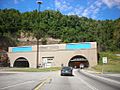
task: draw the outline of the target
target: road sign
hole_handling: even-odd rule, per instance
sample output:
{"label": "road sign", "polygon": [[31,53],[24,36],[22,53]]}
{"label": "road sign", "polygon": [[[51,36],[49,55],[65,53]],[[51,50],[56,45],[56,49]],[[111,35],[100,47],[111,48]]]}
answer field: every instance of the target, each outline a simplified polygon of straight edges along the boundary
{"label": "road sign", "polygon": [[107,58],[108,57],[103,57],[102,60],[103,64],[104,64],[108,63]]}

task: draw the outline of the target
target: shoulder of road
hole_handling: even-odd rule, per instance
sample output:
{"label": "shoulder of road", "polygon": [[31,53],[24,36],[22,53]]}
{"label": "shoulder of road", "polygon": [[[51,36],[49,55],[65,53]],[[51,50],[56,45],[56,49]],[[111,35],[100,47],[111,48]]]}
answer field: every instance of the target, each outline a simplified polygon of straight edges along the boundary
{"label": "shoulder of road", "polygon": [[92,74],[103,75],[111,76],[116,77],[120,77],[120,73],[108,73],[104,72],[104,73],[93,70],[90,70],[84,69],[84,71]]}
{"label": "shoulder of road", "polygon": [[84,73],[82,74],[86,75],[91,78],[96,78],[97,80],[107,82],[105,83],[110,82],[111,84],[115,84],[113,85],[120,87],[120,73],[114,74],[116,73],[112,74],[114,73],[108,74],[99,72],[91,70],[79,70],[79,72]]}

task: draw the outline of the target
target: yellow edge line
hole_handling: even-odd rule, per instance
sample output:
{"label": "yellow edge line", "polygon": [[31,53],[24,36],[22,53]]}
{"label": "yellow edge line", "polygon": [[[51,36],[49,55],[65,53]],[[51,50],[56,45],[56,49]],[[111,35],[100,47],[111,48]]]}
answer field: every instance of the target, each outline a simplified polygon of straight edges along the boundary
{"label": "yellow edge line", "polygon": [[47,79],[37,85],[34,90],[40,90],[40,89],[47,81],[51,79],[49,76]]}

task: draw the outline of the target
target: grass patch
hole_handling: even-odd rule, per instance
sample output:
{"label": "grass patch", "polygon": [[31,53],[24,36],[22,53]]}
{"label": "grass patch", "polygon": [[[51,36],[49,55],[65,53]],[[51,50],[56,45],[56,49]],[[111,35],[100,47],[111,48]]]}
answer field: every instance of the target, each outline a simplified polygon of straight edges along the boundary
{"label": "grass patch", "polygon": [[120,73],[120,65],[102,65],[104,66],[100,65],[98,65],[92,68],[95,69],[97,71],[102,72],[102,67],[104,70],[104,72],[111,72],[116,73]]}
{"label": "grass patch", "polygon": [[57,71],[61,69],[61,67],[53,67],[49,68],[38,68],[40,69],[34,68],[10,68],[5,71],[10,71],[23,72],[46,72],[53,71]]}
{"label": "grass patch", "polygon": [[[102,52],[100,53],[99,64],[96,66],[92,67],[93,69],[97,71],[102,72],[102,67],[104,70],[104,72],[109,72],[120,73],[120,56],[116,56],[115,53],[109,52]],[[108,59],[108,63],[103,65],[102,62],[102,57],[107,57]]]}
{"label": "grass patch", "polygon": [[113,52],[100,52],[99,55],[99,62],[97,63],[102,64],[102,57],[107,57],[108,59],[108,61],[116,61],[116,60],[120,61],[120,56],[115,56],[117,55]]}

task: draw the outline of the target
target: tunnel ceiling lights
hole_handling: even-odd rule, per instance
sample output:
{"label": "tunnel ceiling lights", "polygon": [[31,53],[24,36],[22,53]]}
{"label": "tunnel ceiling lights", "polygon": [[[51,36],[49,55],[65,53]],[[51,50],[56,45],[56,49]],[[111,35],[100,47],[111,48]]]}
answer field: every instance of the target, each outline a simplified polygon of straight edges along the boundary
{"label": "tunnel ceiling lights", "polygon": [[78,58],[70,60],[71,61],[89,61],[87,59],[81,58]]}

